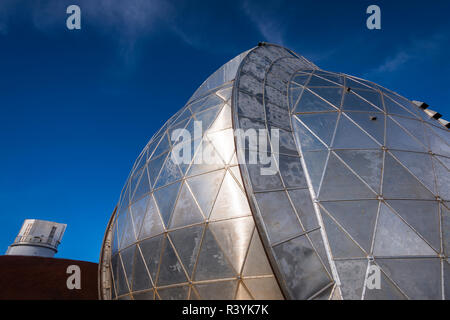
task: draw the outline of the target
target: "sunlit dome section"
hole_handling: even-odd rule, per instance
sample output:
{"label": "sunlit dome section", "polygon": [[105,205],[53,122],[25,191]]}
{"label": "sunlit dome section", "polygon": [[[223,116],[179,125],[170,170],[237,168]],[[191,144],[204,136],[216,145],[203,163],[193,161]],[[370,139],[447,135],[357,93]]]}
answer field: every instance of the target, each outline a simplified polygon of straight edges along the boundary
{"label": "sunlit dome section", "polygon": [[227,83],[234,80],[238,68],[243,59],[247,54],[251,50],[249,50],[237,56],[224,65],[211,75],[196,91],[190,99],[189,102],[199,98],[207,92],[221,86],[222,84]]}
{"label": "sunlit dome section", "polygon": [[275,45],[261,43],[256,47],[243,53],[221,67],[200,86],[186,104],[154,134],[135,162],[106,230],[99,264],[99,294],[102,299],[337,299],[450,299],[450,136],[446,124],[437,112],[425,112],[426,104],[412,101],[374,83],[345,74],[325,71],[291,50]]}
{"label": "sunlit dome section", "polygon": [[[204,82],[185,106],[164,125],[143,150],[136,162],[122,192],[120,200],[106,236],[102,254],[100,295],[104,299],[284,299],[265,253],[246,198],[235,152],[230,103],[233,81],[238,67],[246,52],[224,65]],[[172,156],[182,144],[188,144],[191,148],[192,163],[175,163]],[[177,138],[177,129],[187,129],[192,138]],[[194,136],[194,131],[200,129],[203,133],[198,137]],[[214,161],[201,163],[202,156]]]}

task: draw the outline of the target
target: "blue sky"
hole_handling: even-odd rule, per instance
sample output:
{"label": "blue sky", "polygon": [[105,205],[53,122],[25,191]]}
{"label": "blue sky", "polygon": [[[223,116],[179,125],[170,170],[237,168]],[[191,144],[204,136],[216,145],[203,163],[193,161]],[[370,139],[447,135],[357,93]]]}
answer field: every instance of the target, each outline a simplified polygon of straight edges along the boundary
{"label": "blue sky", "polygon": [[[26,1],[2,0],[0,4],[0,160],[0,253],[12,242],[25,218],[37,218],[67,223],[68,227],[57,257],[85,260],[97,262],[105,228],[133,162],[154,132],[185,103],[198,86],[216,69],[233,57],[263,41],[281,44],[308,58],[322,68],[366,78],[398,92],[409,98],[424,101],[450,119],[450,40],[449,1],[381,1],[346,0],[340,1],[229,1],[71,0]],[[382,14],[382,30],[371,31],[366,28],[366,8],[372,4],[380,5]],[[81,30],[69,31],[65,25],[67,5],[78,4],[82,12]]]}

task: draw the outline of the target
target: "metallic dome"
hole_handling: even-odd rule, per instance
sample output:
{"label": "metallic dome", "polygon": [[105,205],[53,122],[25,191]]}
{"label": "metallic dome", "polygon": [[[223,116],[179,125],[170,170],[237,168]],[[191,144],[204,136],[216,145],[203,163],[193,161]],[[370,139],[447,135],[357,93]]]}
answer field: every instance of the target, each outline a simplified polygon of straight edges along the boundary
{"label": "metallic dome", "polygon": [[[450,299],[449,235],[450,231],[450,146],[449,131],[438,121],[430,117],[415,103],[371,82],[343,74],[324,71],[302,57],[283,47],[262,43],[257,47],[243,53],[224,65],[204,82],[180,111],[176,114],[153,136],[136,161],[106,231],[99,269],[99,290],[101,299]],[[378,269],[380,285],[374,289],[367,285],[372,271]],[[173,161],[182,148],[188,162]]]}

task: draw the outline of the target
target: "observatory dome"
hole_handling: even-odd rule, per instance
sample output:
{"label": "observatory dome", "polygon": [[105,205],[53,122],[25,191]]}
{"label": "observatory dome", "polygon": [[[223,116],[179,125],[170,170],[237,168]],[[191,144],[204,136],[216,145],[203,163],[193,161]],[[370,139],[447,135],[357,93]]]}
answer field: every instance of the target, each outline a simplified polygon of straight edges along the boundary
{"label": "observatory dome", "polygon": [[202,84],[184,106],[155,133],[136,160],[106,230],[100,261],[100,295],[103,299],[450,299],[450,266],[448,258],[450,247],[450,142],[448,129],[422,110],[426,105],[409,100],[372,82],[344,74],[325,71],[288,49],[275,45],[263,43],[226,63]]}

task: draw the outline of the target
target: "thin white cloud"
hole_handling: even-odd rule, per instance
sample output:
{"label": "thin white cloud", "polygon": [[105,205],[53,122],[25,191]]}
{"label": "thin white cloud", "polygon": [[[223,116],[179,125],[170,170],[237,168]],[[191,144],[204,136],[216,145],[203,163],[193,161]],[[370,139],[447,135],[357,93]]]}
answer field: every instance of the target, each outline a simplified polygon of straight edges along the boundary
{"label": "thin white cloud", "polygon": [[383,63],[367,72],[364,77],[368,78],[388,72],[394,72],[412,63],[432,58],[437,54],[438,54],[442,46],[448,43],[448,36],[441,33],[436,33],[436,34],[426,39],[418,39],[412,40],[409,44],[386,59]]}
{"label": "thin white cloud", "polygon": [[[203,50],[211,50],[201,33],[189,32],[183,29],[183,18],[182,11],[183,7],[180,3],[176,4],[166,0],[122,0],[118,1],[106,0],[79,0],[74,2],[81,8],[81,29],[95,32],[114,40],[117,44],[117,52],[127,65],[134,64],[139,52],[139,40],[145,37],[156,33],[161,30],[171,32],[189,46]],[[18,0],[0,0],[0,36],[8,33],[11,24],[18,16],[22,17],[32,25],[38,31],[49,34],[66,31],[66,22],[67,15],[66,11],[69,1],[33,1],[25,2]]]}
{"label": "thin white cloud", "polygon": [[[99,31],[105,31],[115,37],[125,36],[130,37],[142,35],[157,30],[156,24],[159,20],[169,16],[173,8],[167,1],[161,0],[130,0],[122,1],[100,0],[80,0],[74,2],[81,8],[82,28],[88,26]],[[27,20],[31,22],[35,28],[43,32],[54,32],[60,30],[64,30],[66,27],[65,21],[68,16],[66,10],[69,2],[59,1],[31,1],[25,2],[18,0],[0,0],[0,30],[7,32],[9,26],[18,15],[22,16]]]}
{"label": "thin white cloud", "polygon": [[247,1],[243,1],[242,7],[244,12],[255,26],[260,33],[264,38],[263,40],[281,45],[285,44],[284,43],[284,31],[280,20],[274,17],[270,10],[265,10],[261,7],[258,1],[256,5],[254,2]]}
{"label": "thin white cloud", "polygon": [[[85,26],[100,32],[106,32],[112,36],[117,37],[125,37],[129,38],[141,36],[157,30],[156,25],[159,19],[163,18],[170,13],[171,7],[165,0],[130,0],[122,1],[100,0],[80,0],[75,3],[81,8],[82,30]],[[65,28],[66,12],[67,3],[63,3],[59,1],[37,2],[33,2],[28,7],[34,26],[41,31],[54,31],[60,29]]]}
{"label": "thin white cloud", "polygon": [[[133,61],[139,48],[139,40],[143,38],[161,31],[172,33],[189,46],[202,50],[216,50],[217,46],[209,41],[204,30],[212,20],[199,21],[194,17],[189,17],[192,23],[189,27],[185,29],[186,19],[184,9],[189,7],[188,3],[165,0],[89,0],[65,1],[56,0],[50,1],[35,0],[31,1],[9,0],[0,0],[0,35],[6,34],[15,20],[19,17],[33,26],[33,28],[43,33],[50,34],[67,31],[65,22],[67,17],[66,9],[69,4],[77,4],[81,9],[81,29],[99,33],[103,36],[114,40],[117,44],[117,51],[127,61]],[[203,10],[202,15],[209,14]]]}
{"label": "thin white cloud", "polygon": [[134,36],[156,31],[158,21],[168,16],[173,9],[171,5],[166,1],[160,0],[131,0],[123,1],[97,0],[95,1],[83,1],[80,6],[89,15],[87,16],[94,26],[101,26],[104,28],[113,28],[121,34],[129,36]]}
{"label": "thin white cloud", "polygon": [[[134,64],[137,42],[141,38],[158,31],[162,23],[171,15],[173,8],[169,1],[159,0],[130,0],[122,1],[100,0],[80,0],[72,2],[81,7],[81,28],[96,32],[112,39],[117,42],[118,52],[127,64]],[[43,33],[66,32],[67,7],[70,3],[66,1],[29,1],[25,2],[18,0],[0,0],[0,36],[8,33],[13,22],[19,16],[30,22],[35,29]]]}
{"label": "thin white cloud", "polygon": [[414,57],[404,51],[400,51],[394,56],[389,58],[382,64],[375,69],[374,72],[379,73],[387,72],[391,72],[396,70],[405,64],[411,59]]}

